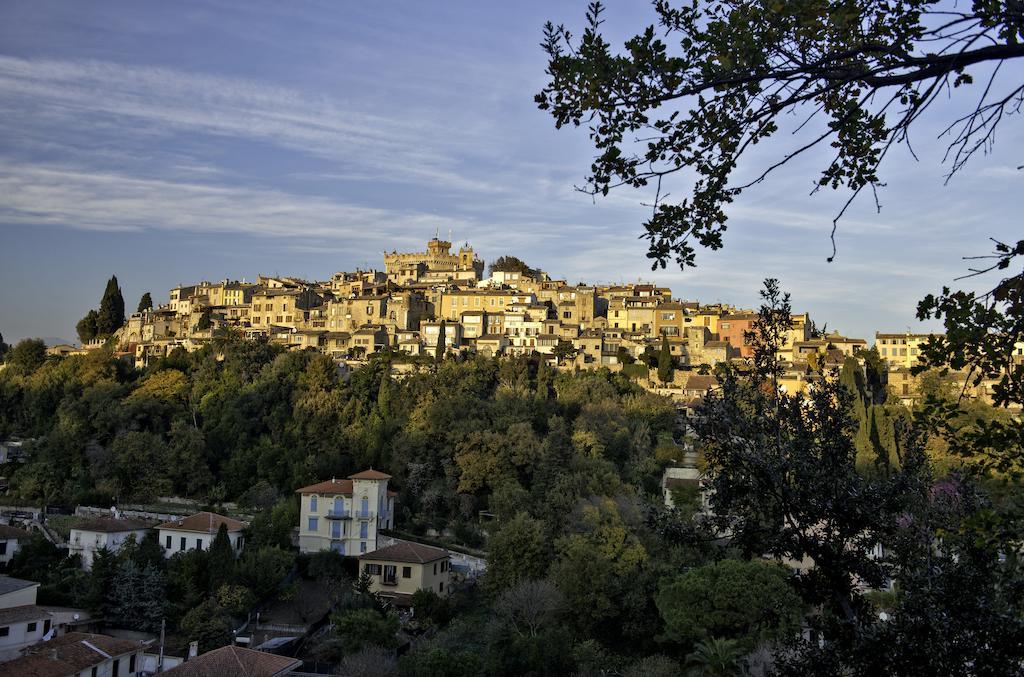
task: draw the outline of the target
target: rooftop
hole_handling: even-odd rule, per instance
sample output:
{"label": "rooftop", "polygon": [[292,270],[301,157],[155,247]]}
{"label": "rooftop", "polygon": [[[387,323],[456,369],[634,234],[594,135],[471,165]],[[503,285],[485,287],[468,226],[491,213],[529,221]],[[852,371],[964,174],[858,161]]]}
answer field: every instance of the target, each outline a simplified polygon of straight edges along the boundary
{"label": "rooftop", "polygon": [[164,674],[182,677],[225,677],[231,675],[267,677],[284,674],[301,666],[303,661],[295,659],[236,646],[227,646],[207,652],[169,670]]}
{"label": "rooftop", "polygon": [[84,520],[70,527],[74,530],[108,533],[119,533],[147,529],[153,525],[142,521],[127,519],[119,519],[104,517],[99,517]]}
{"label": "rooftop", "polygon": [[247,523],[214,513],[208,512],[200,512],[185,518],[160,524],[156,528],[164,530],[178,530],[213,534],[217,532],[221,524],[225,524],[228,531],[239,531],[247,526]]}
{"label": "rooftop", "polygon": [[87,669],[101,664],[113,657],[120,656],[141,649],[142,645],[138,642],[96,634],[72,632],[45,642],[41,642],[24,649],[24,657],[0,664],[0,673],[28,677],[62,677],[75,674]]}
{"label": "rooftop", "polygon": [[407,541],[400,541],[392,545],[368,553],[360,555],[359,559],[393,561],[415,563],[421,564],[443,559],[449,556],[448,551],[443,549]]}
{"label": "rooftop", "polygon": [[7,576],[0,576],[0,594],[6,594],[27,588],[31,586],[38,586],[39,583],[32,581],[14,578]]}

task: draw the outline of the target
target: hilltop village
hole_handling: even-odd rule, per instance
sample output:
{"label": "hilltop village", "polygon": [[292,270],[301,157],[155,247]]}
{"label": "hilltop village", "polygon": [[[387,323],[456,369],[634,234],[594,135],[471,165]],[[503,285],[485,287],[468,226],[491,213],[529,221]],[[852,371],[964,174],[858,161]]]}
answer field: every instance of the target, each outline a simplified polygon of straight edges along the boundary
{"label": "hilltop village", "polygon": [[[623,372],[645,387],[686,401],[702,394],[714,383],[708,367],[731,360],[749,358],[753,353],[745,338],[758,317],[755,311],[722,304],[703,304],[674,297],[670,288],[644,283],[609,285],[572,284],[529,267],[513,257],[499,259],[490,269],[467,242],[454,252],[451,243],[434,237],[423,252],[384,254],[384,270],[341,272],[324,281],[259,275],[255,282],[226,280],[177,286],[169,291],[169,302],[134,312],[114,335],[119,353],[141,368],[179,348],[192,352],[222,336],[267,340],[294,350],[314,349],[330,356],[343,368],[356,367],[374,353],[387,350],[413,363],[446,355],[536,355],[562,370],[605,368]],[[807,313],[793,315],[793,327],[779,356],[787,371],[781,385],[791,392],[802,391],[825,370],[868,347],[866,339],[819,332]],[[909,404],[918,391],[910,372],[926,334],[877,332],[874,341],[879,356],[887,362],[894,391]],[[105,341],[86,342],[84,351],[104,345]],[[67,345],[56,351],[73,352]],[[668,353],[670,370],[663,366]]]}

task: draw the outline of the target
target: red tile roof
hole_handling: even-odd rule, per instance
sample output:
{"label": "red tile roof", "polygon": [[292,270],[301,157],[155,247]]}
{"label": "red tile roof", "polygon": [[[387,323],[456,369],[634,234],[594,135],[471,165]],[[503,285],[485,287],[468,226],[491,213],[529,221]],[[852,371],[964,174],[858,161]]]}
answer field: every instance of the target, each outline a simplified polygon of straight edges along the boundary
{"label": "red tile roof", "polygon": [[303,661],[295,659],[236,646],[227,646],[207,652],[163,673],[180,677],[226,677],[230,676],[251,677],[271,677],[287,673],[301,666]]}
{"label": "red tile roof", "polygon": [[87,531],[111,533],[118,533],[148,529],[153,525],[142,521],[127,519],[117,519],[106,517],[99,517],[84,520],[72,526],[72,529]]}
{"label": "red tile roof", "polygon": [[450,555],[447,550],[408,541],[399,541],[393,545],[360,555],[358,559],[406,562],[422,564],[446,558]]}
{"label": "red tile roof", "polygon": [[214,513],[208,512],[201,512],[176,521],[167,522],[157,525],[156,529],[167,530],[176,530],[216,534],[221,524],[225,524],[228,531],[239,531],[246,527],[247,523]]}
{"label": "red tile roof", "polygon": [[352,494],[352,481],[348,479],[333,479],[304,487],[296,490],[296,493],[304,494],[309,493],[328,494],[333,493],[348,494]]}
{"label": "red tile roof", "polygon": [[23,650],[25,655],[20,658],[0,664],[0,675],[16,675],[24,677],[64,677],[104,663],[112,657],[122,656],[144,648],[139,642],[111,637],[104,635],[72,632],[48,641],[38,643]]}
{"label": "red tile roof", "polygon": [[385,473],[371,469],[349,476],[349,479],[383,480],[391,479],[391,476]]}
{"label": "red tile roof", "polygon": [[0,540],[12,540],[10,539],[24,540],[29,538],[31,534],[27,531],[12,526],[4,525],[0,525]]}

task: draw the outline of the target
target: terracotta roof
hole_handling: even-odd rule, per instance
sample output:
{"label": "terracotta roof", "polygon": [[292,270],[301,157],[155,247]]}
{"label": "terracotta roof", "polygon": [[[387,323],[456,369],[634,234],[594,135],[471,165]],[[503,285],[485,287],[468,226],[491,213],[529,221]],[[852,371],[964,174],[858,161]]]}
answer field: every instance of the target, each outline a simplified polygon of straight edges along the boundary
{"label": "terracotta roof", "polygon": [[167,522],[157,525],[156,529],[169,530],[177,530],[215,534],[222,523],[226,525],[228,531],[238,531],[246,527],[247,523],[210,512],[201,512],[179,520]]}
{"label": "terracotta roof", "polygon": [[38,606],[34,605],[24,605],[4,609],[0,609],[0,626],[6,625],[17,622],[39,620],[49,618],[50,614],[45,610]]}
{"label": "terracotta roof", "polygon": [[207,652],[163,673],[183,677],[224,677],[228,676],[251,677],[270,677],[286,673],[301,666],[303,661],[295,659],[236,646],[227,646]]}
{"label": "terracotta roof", "polygon": [[115,638],[104,635],[72,632],[48,641],[38,643],[23,650],[25,655],[21,658],[0,664],[0,675],[17,675],[27,677],[65,677],[101,664],[113,657],[121,656],[142,649],[142,645],[134,641]]}
{"label": "terracotta roof", "polygon": [[690,374],[687,379],[685,388],[688,390],[695,390],[706,391],[718,385],[718,380],[712,375]]}
{"label": "terracotta roof", "polygon": [[4,525],[0,525],[0,540],[9,540],[13,539],[22,540],[30,538],[30,532],[12,526]]}
{"label": "terracotta roof", "polygon": [[151,528],[152,524],[141,521],[128,519],[118,519],[103,517],[99,517],[81,521],[71,527],[74,530],[88,531],[110,533],[117,533],[147,529]]}
{"label": "terracotta roof", "polygon": [[385,473],[371,469],[365,470],[350,476],[349,479],[356,479],[379,480],[391,479],[391,476]]}
{"label": "terracotta roof", "polygon": [[304,487],[296,490],[296,492],[301,494],[310,493],[327,494],[331,493],[352,494],[352,482],[348,479],[333,479]]}
{"label": "terracotta roof", "polygon": [[448,551],[443,549],[407,541],[399,541],[393,545],[360,555],[359,559],[394,561],[416,563],[426,563],[449,557]]}

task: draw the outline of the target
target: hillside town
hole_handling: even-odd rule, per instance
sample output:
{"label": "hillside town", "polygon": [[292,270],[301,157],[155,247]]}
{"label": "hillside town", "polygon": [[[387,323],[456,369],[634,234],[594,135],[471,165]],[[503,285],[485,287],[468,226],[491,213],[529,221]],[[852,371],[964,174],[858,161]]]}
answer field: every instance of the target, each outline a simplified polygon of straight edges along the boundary
{"label": "hillside town", "polygon": [[[179,348],[189,352],[227,338],[269,341],[292,350],[314,350],[328,355],[347,371],[384,350],[413,364],[445,355],[536,356],[561,370],[605,368],[623,372],[645,387],[687,402],[706,392],[714,380],[710,369],[719,363],[748,360],[754,352],[747,337],[757,319],[756,311],[721,303],[707,304],[675,297],[670,288],[647,282],[598,285],[574,284],[528,267],[516,257],[503,257],[486,272],[485,262],[467,242],[454,251],[452,243],[433,237],[422,252],[383,254],[384,270],[341,272],[324,281],[309,281],[294,277],[258,275],[255,281],[203,281],[170,289],[167,302],[138,309],[113,336],[118,354],[141,369]],[[839,368],[845,359],[869,348],[869,340],[820,330],[807,313],[793,313],[793,326],[777,356],[786,371],[780,383],[788,392],[802,392],[831,368]],[[910,372],[930,334],[877,331],[871,342],[888,367],[895,394],[907,405],[919,396],[918,379]],[[107,336],[77,347],[66,345],[51,347],[51,354],[72,354],[107,345]],[[993,381],[972,385],[968,394],[989,401]],[[667,352],[671,369],[658,368]],[[1024,345],[1018,345],[1017,354],[1024,357]]]}

